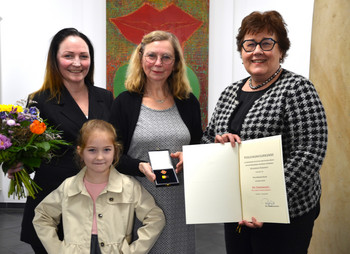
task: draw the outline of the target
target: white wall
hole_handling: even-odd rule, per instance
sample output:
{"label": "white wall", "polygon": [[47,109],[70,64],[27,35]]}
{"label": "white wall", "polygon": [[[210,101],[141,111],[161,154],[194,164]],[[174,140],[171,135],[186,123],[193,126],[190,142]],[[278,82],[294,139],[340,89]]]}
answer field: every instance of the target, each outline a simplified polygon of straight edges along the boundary
{"label": "white wall", "polygon": [[95,81],[97,86],[105,87],[106,73],[106,41],[105,31],[106,27],[105,23],[106,17],[105,10],[106,6],[105,1],[85,0],[17,0],[13,1],[9,0],[0,0],[0,17],[2,17],[1,26],[2,68],[2,83],[0,103],[10,104],[20,99],[26,98],[28,94],[40,88],[43,81],[46,60],[49,44],[53,35],[61,29],[67,27],[74,27],[86,34],[92,42],[96,51],[95,74]]}
{"label": "white wall", "polygon": [[[0,44],[1,48],[0,63],[0,103],[12,104],[21,99],[26,98],[28,94],[40,88],[43,81],[47,53],[50,41],[53,35],[59,30],[66,27],[74,27],[86,34],[91,40],[95,49],[95,84],[102,87],[106,87],[106,5],[104,0],[0,0],[0,17],[4,20],[0,21]],[[243,68],[239,54],[236,50],[235,39],[242,18],[255,10],[263,11],[275,9],[281,13],[288,25],[289,33],[292,45],[283,67],[308,77],[309,73],[310,46],[313,5],[314,0],[295,0],[291,1],[269,0],[210,0],[209,48],[209,85],[208,112],[209,120],[219,96],[223,89],[231,83],[248,75]],[[0,195],[0,202],[19,202],[7,197],[8,179],[0,172],[0,188],[2,184]]]}
{"label": "white wall", "polygon": [[234,82],[246,77],[249,75],[244,68],[239,54],[236,48],[236,42],[235,38],[237,34],[243,18],[254,11],[260,11],[277,10],[283,17],[287,25],[288,33],[291,43],[291,47],[285,60],[282,67],[302,75],[309,78],[310,53],[313,10],[314,0],[295,0],[291,1],[269,0],[210,0],[210,7],[209,44],[209,80],[208,117],[209,121],[218,98],[225,87]]}
{"label": "white wall", "polygon": [[[33,92],[41,87],[43,81],[48,49],[51,38],[61,29],[67,27],[74,27],[87,35],[94,45],[95,53],[95,85],[102,87],[106,87],[106,1],[97,0],[0,0],[1,33],[0,42],[1,49],[0,94],[0,103],[5,104],[12,104],[21,99],[26,99],[29,93]],[[16,200],[7,198],[8,179],[0,172],[0,185],[1,189],[0,196],[0,202],[19,202]]]}

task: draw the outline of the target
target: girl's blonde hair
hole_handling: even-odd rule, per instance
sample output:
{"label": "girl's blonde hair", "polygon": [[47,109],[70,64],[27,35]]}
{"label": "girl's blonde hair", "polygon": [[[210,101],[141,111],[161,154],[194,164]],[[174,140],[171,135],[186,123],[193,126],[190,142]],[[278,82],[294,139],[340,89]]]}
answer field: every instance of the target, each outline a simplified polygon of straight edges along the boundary
{"label": "girl's blonde hair", "polygon": [[84,123],[81,129],[80,129],[77,141],[77,146],[81,149],[76,149],[76,153],[77,161],[78,162],[80,167],[84,167],[85,165],[84,161],[82,160],[81,155],[82,151],[85,149],[88,139],[93,131],[100,130],[98,131],[106,132],[110,137],[114,147],[115,152],[113,166],[116,166],[120,158],[122,150],[122,146],[121,143],[117,142],[117,136],[114,126],[109,123],[103,120],[95,119],[88,121]]}
{"label": "girl's blonde hair", "polygon": [[187,76],[187,72],[186,65],[181,46],[177,37],[173,34],[169,32],[163,31],[154,31],[149,33],[144,36],[141,42],[136,48],[133,53],[131,57],[127,71],[126,77],[125,86],[128,91],[143,94],[147,78],[142,67],[142,60],[145,47],[148,44],[157,41],[162,41],[166,40],[170,42],[173,47],[175,54],[175,59],[173,71],[167,80],[169,89],[173,96],[179,99],[183,99],[188,98],[190,93],[192,90]]}

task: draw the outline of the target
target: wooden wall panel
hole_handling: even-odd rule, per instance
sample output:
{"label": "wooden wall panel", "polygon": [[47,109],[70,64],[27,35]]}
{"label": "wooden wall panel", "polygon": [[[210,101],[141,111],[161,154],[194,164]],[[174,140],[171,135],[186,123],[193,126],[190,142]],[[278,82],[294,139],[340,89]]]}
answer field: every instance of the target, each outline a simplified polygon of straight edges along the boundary
{"label": "wooden wall panel", "polygon": [[329,140],[326,158],[321,171],[321,176],[323,192],[321,199],[321,214],[316,221],[309,252],[311,254],[344,254],[349,253],[350,245],[350,147],[350,34],[350,0],[315,0],[312,39],[310,73],[310,78],[315,85],[326,110],[329,132]]}

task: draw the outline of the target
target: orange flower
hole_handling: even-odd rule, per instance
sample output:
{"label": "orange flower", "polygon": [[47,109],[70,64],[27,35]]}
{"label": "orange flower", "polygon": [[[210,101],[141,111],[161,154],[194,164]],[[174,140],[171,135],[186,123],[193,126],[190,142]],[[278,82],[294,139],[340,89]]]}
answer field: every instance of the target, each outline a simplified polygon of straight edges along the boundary
{"label": "orange flower", "polygon": [[32,133],[40,135],[41,134],[46,131],[46,126],[44,122],[41,122],[37,120],[34,120],[32,124],[30,125],[30,129]]}

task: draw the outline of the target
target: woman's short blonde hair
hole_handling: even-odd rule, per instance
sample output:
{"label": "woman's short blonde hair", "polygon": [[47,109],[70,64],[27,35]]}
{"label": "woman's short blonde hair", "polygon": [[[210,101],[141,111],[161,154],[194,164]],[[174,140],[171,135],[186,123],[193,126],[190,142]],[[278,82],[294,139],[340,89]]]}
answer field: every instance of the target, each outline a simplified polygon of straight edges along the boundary
{"label": "woman's short blonde hair", "polygon": [[166,40],[170,42],[173,47],[175,54],[175,59],[173,71],[170,75],[167,80],[169,89],[173,96],[179,99],[183,99],[187,98],[192,90],[187,76],[187,72],[186,65],[181,46],[177,37],[173,34],[169,32],[163,31],[154,31],[147,34],[143,37],[141,42],[136,48],[132,54],[127,71],[126,77],[125,86],[128,91],[143,94],[147,78],[145,73],[142,67],[142,60],[145,46],[150,43],[157,41],[162,41]]}

